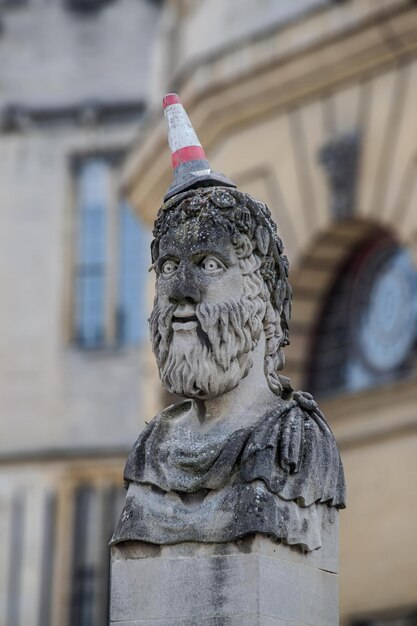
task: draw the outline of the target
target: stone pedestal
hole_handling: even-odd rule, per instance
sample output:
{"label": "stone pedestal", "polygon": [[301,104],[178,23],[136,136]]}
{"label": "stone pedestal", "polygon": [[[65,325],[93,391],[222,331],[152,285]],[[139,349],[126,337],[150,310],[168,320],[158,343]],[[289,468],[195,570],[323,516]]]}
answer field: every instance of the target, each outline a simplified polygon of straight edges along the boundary
{"label": "stone pedestal", "polygon": [[259,535],[224,544],[183,543],[170,546],[158,546],[136,542],[120,544],[112,548],[111,601],[111,624],[122,626],[136,626],[148,624],[155,626],[270,626],[275,625],[338,626],[338,530],[336,521],[323,533],[323,547],[305,555],[298,549],[274,542],[267,537]]}

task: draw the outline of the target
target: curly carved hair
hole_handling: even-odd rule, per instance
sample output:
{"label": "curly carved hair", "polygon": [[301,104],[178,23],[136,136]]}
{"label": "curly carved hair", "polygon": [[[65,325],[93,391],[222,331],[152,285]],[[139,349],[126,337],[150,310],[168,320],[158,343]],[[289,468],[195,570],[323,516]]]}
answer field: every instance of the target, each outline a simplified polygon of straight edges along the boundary
{"label": "curly carved hair", "polygon": [[292,292],[288,277],[289,266],[287,258],[283,253],[283,243],[277,233],[277,228],[268,208],[264,203],[255,200],[250,195],[231,188],[219,187],[210,187],[191,190],[178,194],[163,204],[158,213],[153,232],[154,237],[151,246],[153,264],[158,259],[160,239],[171,229],[192,219],[211,224],[228,232],[232,243],[240,258],[247,256],[242,249],[249,247],[248,253],[253,254],[257,260],[256,265],[264,283],[267,302],[266,310],[263,322],[266,338],[265,371],[271,389],[280,395],[288,393],[290,388],[288,379],[278,374],[284,363],[283,347],[289,344],[289,332],[288,327],[291,311],[291,300]]}

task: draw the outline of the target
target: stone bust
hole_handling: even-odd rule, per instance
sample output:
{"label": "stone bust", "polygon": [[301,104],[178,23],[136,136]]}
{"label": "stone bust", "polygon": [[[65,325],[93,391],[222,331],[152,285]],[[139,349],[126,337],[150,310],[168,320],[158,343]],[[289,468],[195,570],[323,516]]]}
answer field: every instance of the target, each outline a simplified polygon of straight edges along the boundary
{"label": "stone bust", "polygon": [[155,223],[152,257],[156,278],[156,296],[150,320],[151,339],[162,383],[171,392],[184,397],[184,401],[163,410],[147,426],[132,449],[125,468],[127,500],[111,543],[139,541],[161,544],[185,542],[228,542],[253,533],[266,534],[280,541],[310,551],[320,547],[322,527],[333,522],[338,509],[345,507],[345,484],[340,456],[331,430],[311,394],[292,391],[288,378],[281,375],[284,362],[283,348],[289,343],[288,323],[290,315],[291,289],[288,279],[288,264],[280,237],[266,205],[231,187],[211,184],[174,193],[163,203]]}

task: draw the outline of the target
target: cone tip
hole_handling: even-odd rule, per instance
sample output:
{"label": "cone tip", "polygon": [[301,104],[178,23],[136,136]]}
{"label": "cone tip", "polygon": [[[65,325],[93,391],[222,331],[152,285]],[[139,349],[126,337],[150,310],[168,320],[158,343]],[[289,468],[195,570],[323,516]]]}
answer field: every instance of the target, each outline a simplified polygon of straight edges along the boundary
{"label": "cone tip", "polygon": [[163,101],[163,107],[164,109],[173,104],[180,104],[180,100],[178,95],[174,93],[169,93],[164,96]]}

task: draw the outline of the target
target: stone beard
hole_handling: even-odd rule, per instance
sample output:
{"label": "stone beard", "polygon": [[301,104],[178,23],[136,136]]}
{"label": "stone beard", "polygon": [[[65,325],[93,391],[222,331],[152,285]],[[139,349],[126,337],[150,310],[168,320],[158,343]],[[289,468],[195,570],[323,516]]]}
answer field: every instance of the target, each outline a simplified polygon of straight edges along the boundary
{"label": "stone beard", "polygon": [[156,295],[155,304],[150,320],[151,339],[159,370],[161,381],[171,393],[186,397],[208,398],[221,395],[235,388],[247,374],[252,365],[251,352],[258,343],[263,329],[263,321],[266,309],[264,282],[259,272],[260,262],[252,252],[248,258],[241,259],[239,263],[244,279],[244,296],[237,300],[230,299],[220,303],[200,303],[195,308],[196,323],[188,322],[191,328],[174,330],[176,305],[160,305]]}

